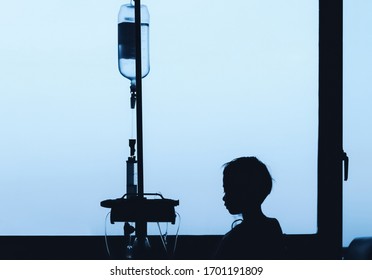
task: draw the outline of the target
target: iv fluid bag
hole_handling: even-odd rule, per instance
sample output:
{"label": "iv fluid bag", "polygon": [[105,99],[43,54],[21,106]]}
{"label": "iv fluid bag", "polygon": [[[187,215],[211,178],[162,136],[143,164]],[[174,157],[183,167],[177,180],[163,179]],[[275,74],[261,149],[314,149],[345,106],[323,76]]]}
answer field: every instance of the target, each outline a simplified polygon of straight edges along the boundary
{"label": "iv fluid bag", "polygon": [[[122,75],[130,80],[132,85],[135,85],[136,81],[136,60],[135,15],[135,6],[132,4],[128,4],[121,6],[118,19],[118,50],[119,70]],[[150,70],[149,59],[149,13],[147,8],[145,5],[141,5],[141,58],[142,78],[147,76]]]}

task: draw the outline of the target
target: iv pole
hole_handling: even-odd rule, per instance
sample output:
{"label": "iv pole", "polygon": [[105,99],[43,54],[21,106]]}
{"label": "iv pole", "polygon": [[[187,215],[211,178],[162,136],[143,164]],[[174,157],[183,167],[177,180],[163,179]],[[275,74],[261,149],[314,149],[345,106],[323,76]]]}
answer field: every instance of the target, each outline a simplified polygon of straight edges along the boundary
{"label": "iv pole", "polygon": [[[174,207],[179,205],[179,200],[165,199],[161,194],[153,193],[144,193],[143,149],[142,89],[142,75],[141,20],[141,0],[135,0],[134,11],[135,60],[135,86],[131,87],[131,108],[136,108],[136,119],[137,139],[130,139],[129,144],[131,151],[129,160],[135,160],[134,154],[135,150],[134,146],[137,141],[137,189],[135,193],[128,190],[128,177],[129,173],[127,173],[127,193],[120,198],[101,201],[101,206],[107,208],[111,208],[110,217],[111,223],[120,222],[125,222],[124,231],[124,235],[129,236],[134,230],[136,238],[133,244],[134,259],[148,259],[151,253],[149,243],[147,239],[147,222],[170,222],[174,225],[176,216]],[[146,199],[148,195],[161,197],[159,199]],[[135,228],[129,226],[129,222],[135,222]],[[134,175],[133,171],[129,174],[134,182]],[[129,170],[127,164],[127,172]]]}
{"label": "iv pole", "polygon": [[[143,137],[142,114],[142,67],[141,44],[141,0],[135,0],[135,34],[136,42],[135,40],[136,56],[136,116],[137,138],[137,147],[138,181],[138,199],[144,199],[144,181],[143,158]],[[144,244],[147,236],[147,221],[137,221],[135,225],[136,231],[136,236],[140,244]]]}
{"label": "iv pole", "polygon": [[137,130],[137,150],[138,172],[138,196],[143,199],[144,193],[143,156],[143,139],[142,116],[142,68],[141,45],[141,17],[140,0],[135,0],[135,34],[136,42],[135,40],[136,56],[136,114],[137,124],[136,122]]}

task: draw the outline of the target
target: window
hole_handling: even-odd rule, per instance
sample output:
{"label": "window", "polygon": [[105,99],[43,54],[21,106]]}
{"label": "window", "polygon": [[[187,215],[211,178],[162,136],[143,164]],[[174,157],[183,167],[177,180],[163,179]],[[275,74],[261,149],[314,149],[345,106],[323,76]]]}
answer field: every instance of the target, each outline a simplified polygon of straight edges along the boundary
{"label": "window", "polygon": [[[166,197],[180,200],[178,211],[182,217],[180,234],[221,234],[227,231],[234,218],[228,214],[222,203],[222,165],[236,157],[253,154],[266,163],[275,180],[272,193],[264,205],[264,212],[279,219],[285,233],[316,233],[317,138],[318,120],[318,1],[243,1],[235,5],[205,1],[195,3],[180,1],[175,4],[160,0],[147,3],[150,14],[150,50],[151,72],[143,81],[145,191],[160,192]],[[128,140],[132,133],[129,103],[129,83],[117,72],[116,17],[119,8],[116,3],[89,2],[89,6],[75,3],[29,3],[24,1],[2,4],[0,30],[5,37],[0,66],[1,82],[0,111],[3,134],[0,184],[7,187],[1,188],[1,196],[8,199],[1,205],[2,223],[8,225],[1,231],[3,235],[18,235],[103,234],[103,222],[107,211],[99,206],[100,200],[119,197],[125,193],[125,160],[129,153]],[[113,232],[121,233],[121,227],[114,227]]]}
{"label": "window", "polygon": [[349,180],[344,186],[344,246],[348,246],[353,239],[357,237],[371,236],[372,229],[372,225],[370,217],[371,211],[371,196],[369,172],[371,153],[370,142],[371,144],[371,134],[369,130],[371,115],[370,109],[371,101],[369,72],[370,74],[372,62],[369,54],[372,44],[372,39],[369,29],[371,25],[371,20],[368,12],[372,8],[371,3],[364,1],[344,1],[344,146],[350,157],[350,169]]}

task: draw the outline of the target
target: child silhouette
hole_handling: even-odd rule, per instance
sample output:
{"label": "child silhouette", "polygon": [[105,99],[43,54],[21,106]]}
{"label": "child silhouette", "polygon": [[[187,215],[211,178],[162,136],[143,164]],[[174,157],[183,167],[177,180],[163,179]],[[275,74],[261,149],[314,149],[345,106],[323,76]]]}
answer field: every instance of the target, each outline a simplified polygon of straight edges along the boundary
{"label": "child silhouette", "polygon": [[266,217],[262,211],[261,206],[266,197],[270,194],[272,187],[272,178],[266,166],[255,157],[241,157],[225,164],[223,174],[223,183],[224,193],[223,200],[228,211],[233,215],[242,214],[243,219],[241,223],[235,227],[224,236],[217,250],[215,257],[217,259],[282,259],[284,251],[283,234],[279,222],[274,218]]}

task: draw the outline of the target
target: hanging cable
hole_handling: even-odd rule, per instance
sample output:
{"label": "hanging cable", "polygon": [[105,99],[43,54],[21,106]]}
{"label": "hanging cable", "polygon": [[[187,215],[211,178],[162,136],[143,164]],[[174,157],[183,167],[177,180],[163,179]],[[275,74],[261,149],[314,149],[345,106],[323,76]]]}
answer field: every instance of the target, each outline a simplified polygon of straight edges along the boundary
{"label": "hanging cable", "polygon": [[181,217],[179,213],[177,212],[175,212],[179,219],[178,227],[176,233],[174,245],[173,252],[173,257],[175,256],[176,246],[177,248],[178,235],[181,222]]}
{"label": "hanging cable", "polygon": [[110,258],[111,256],[111,255],[108,244],[107,233],[107,219],[111,212],[110,212],[106,215],[105,222],[105,243],[107,252],[109,256]]}
{"label": "hanging cable", "polygon": [[157,223],[160,235],[161,240],[166,253],[168,256],[167,244],[166,246],[166,241],[163,235],[160,227],[160,223],[158,221]]}
{"label": "hanging cable", "polygon": [[131,139],[133,139],[135,134],[135,111],[133,110],[131,110]]}
{"label": "hanging cable", "polygon": [[239,222],[240,222],[239,225],[242,221],[243,223],[243,219],[238,219],[234,221],[233,221],[231,225],[231,229],[232,229],[236,226],[238,225],[235,225]]}

